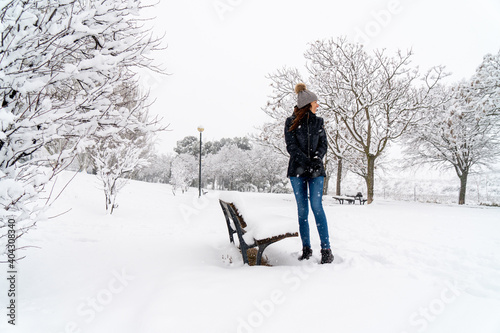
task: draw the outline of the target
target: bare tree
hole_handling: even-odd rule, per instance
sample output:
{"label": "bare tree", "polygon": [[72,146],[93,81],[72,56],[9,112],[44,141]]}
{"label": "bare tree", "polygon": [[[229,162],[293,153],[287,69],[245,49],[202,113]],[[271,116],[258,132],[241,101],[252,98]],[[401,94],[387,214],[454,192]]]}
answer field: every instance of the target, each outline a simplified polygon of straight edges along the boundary
{"label": "bare tree", "polygon": [[358,44],[352,44],[343,39],[330,39],[313,42],[305,55],[308,60],[307,67],[322,99],[327,107],[327,112],[335,113],[349,134],[344,140],[351,148],[363,154],[366,159],[366,176],[368,204],[373,201],[374,191],[374,175],[376,161],[384,152],[390,143],[402,136],[411,124],[418,122],[423,111],[430,107],[430,94],[444,75],[441,67],[433,68],[423,76],[423,84],[417,87],[417,81],[420,77],[417,69],[410,67],[411,51],[404,53],[399,51],[392,57],[387,56],[384,50],[375,50],[371,56]]}
{"label": "bare tree", "polygon": [[485,110],[490,115],[495,117],[489,119],[497,123],[500,121],[500,51],[495,54],[488,54],[484,57],[483,61],[476,71],[471,80],[470,85],[467,89],[469,91],[473,91],[472,95],[475,99],[475,107],[477,111]]}
{"label": "bare tree", "polygon": [[287,158],[283,155],[271,147],[263,145],[256,145],[249,153],[249,160],[246,169],[250,171],[251,175],[251,183],[255,185],[258,189],[271,193],[282,192],[287,182],[286,176],[287,164]]}
{"label": "bare tree", "polygon": [[109,123],[102,124],[94,134],[95,144],[88,149],[88,155],[97,173],[98,178],[102,181],[107,213],[112,214],[117,205],[115,201],[119,191],[127,182],[127,178],[149,164],[148,160],[154,148],[155,133],[166,130],[160,123],[160,119],[149,117],[147,101],[148,96],[140,93],[138,85],[128,83],[121,86],[114,94],[122,97],[116,107],[119,112],[113,115],[118,119],[110,119]]}
{"label": "bare tree", "polygon": [[172,191],[174,195],[179,188],[181,189],[182,193],[186,192],[196,177],[197,173],[197,162],[194,156],[186,153],[183,153],[176,156],[172,162],[171,171],[171,177],[170,182],[172,186]]}
{"label": "bare tree", "polygon": [[255,139],[265,145],[272,147],[285,156],[289,156],[286,149],[283,129],[287,117],[291,116],[296,104],[296,96],[294,92],[295,85],[300,82],[304,82],[298,70],[295,68],[284,67],[266,77],[271,81],[270,85],[272,92],[266,105],[262,110],[273,120],[263,125],[259,134]]}
{"label": "bare tree", "polygon": [[[326,112],[325,119],[325,128],[328,140],[329,152],[328,150],[327,159],[333,158],[336,163],[336,188],[335,192],[337,196],[342,194],[342,181],[344,176],[347,171],[353,172],[359,175],[360,165],[359,161],[362,157],[360,153],[356,150],[346,141],[349,135],[347,130],[342,121],[339,120],[338,114],[331,112]],[[322,107],[328,110],[326,105]]]}
{"label": "bare tree", "polygon": [[[497,102],[485,101],[482,89],[474,89],[478,85],[483,86],[476,75],[471,81],[463,82],[450,88],[442,88],[441,93],[441,98],[447,98],[448,102],[439,108],[429,112],[425,122],[413,131],[406,140],[406,146],[405,153],[411,163],[428,163],[454,169],[460,181],[460,186],[458,204],[465,204],[468,177],[475,168],[482,166],[487,166],[495,162],[500,154],[500,130],[496,113],[498,109],[499,92],[495,95],[489,95]],[[499,76],[496,81],[500,82]]]}
{"label": "bare tree", "polygon": [[149,157],[149,164],[145,167],[140,170],[131,177],[133,179],[153,183],[159,183],[168,184],[170,180],[171,176],[171,170],[172,162],[174,158],[173,154],[158,154],[156,153]]}

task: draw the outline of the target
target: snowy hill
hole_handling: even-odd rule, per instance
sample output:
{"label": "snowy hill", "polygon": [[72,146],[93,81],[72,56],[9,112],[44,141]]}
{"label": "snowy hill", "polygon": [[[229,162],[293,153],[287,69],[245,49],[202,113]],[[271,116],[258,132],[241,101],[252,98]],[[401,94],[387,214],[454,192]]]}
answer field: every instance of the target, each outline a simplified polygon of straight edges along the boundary
{"label": "snowy hill", "polygon": [[[5,313],[0,324],[0,332],[52,333],[75,332],[89,333],[240,332],[352,332],[411,333],[415,332],[500,333],[500,210],[496,208],[381,201],[369,206],[340,205],[325,196],[325,210],[328,217],[335,261],[332,265],[319,265],[319,242],[316,231],[311,223],[314,258],[305,263],[296,260],[301,246],[299,238],[289,238],[270,246],[265,253],[273,267],[250,267],[242,265],[240,253],[229,243],[227,231],[216,193],[211,193],[199,199],[195,190],[173,196],[169,185],[130,182],[118,197],[119,207],[112,216],[105,215],[103,194],[95,176],[79,174],[49,211],[54,218],[41,223],[20,241],[24,245],[37,246],[23,251],[27,257],[18,264],[18,315],[15,328],[7,324]],[[296,218],[295,203],[292,195],[239,193],[247,211],[258,210],[261,215]],[[7,281],[0,279],[0,303],[5,312]],[[56,184],[61,188],[72,175],[64,172]]]}

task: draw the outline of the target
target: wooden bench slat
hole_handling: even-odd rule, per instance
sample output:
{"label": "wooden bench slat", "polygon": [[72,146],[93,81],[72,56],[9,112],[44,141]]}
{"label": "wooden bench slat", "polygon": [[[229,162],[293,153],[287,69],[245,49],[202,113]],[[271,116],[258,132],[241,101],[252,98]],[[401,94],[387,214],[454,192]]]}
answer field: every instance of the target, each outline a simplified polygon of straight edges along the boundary
{"label": "wooden bench slat", "polygon": [[298,236],[298,232],[294,233],[288,233],[264,239],[256,240],[257,245],[259,245],[269,243],[273,243],[286,238],[291,237],[296,237]]}

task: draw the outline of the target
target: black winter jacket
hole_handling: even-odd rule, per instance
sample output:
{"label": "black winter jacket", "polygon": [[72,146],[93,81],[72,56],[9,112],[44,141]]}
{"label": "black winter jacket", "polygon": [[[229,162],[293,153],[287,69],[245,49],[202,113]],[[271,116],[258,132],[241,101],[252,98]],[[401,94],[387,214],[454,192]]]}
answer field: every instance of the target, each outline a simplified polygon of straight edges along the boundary
{"label": "black winter jacket", "polygon": [[287,118],[285,125],[285,138],[287,150],[290,155],[287,177],[308,177],[313,178],[321,176],[326,176],[322,160],[327,151],[327,139],[324,127],[324,122],[323,118],[317,116],[310,111],[301,121],[298,127],[292,131],[288,131],[296,115]]}

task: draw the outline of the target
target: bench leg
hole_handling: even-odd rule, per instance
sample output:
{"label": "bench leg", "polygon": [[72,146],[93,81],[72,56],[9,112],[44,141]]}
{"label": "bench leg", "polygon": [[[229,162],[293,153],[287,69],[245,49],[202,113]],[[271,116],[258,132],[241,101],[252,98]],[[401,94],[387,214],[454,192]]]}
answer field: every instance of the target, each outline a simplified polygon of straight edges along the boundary
{"label": "bench leg", "polygon": [[241,241],[240,243],[240,248],[242,255],[244,264],[247,264],[248,266],[249,262],[247,253],[248,247],[244,245],[247,245],[245,244],[241,244]]}
{"label": "bench leg", "polygon": [[271,244],[261,244],[263,245],[259,245],[258,250],[256,261],[256,265],[261,265],[262,256],[264,251],[267,247],[267,246]]}

